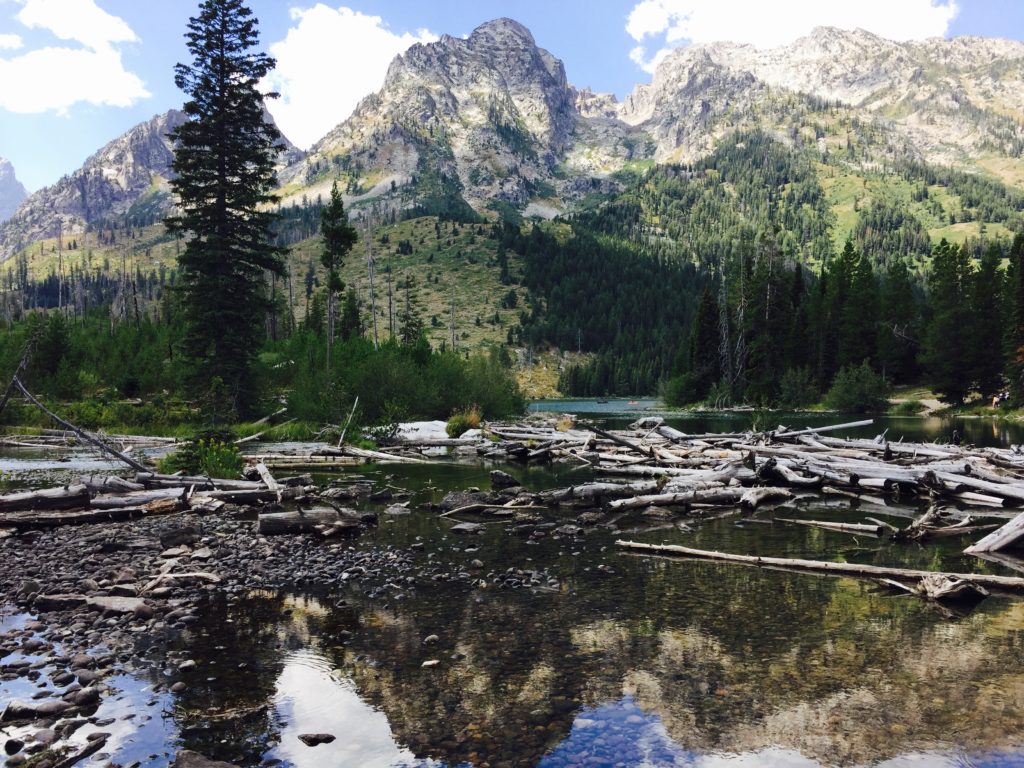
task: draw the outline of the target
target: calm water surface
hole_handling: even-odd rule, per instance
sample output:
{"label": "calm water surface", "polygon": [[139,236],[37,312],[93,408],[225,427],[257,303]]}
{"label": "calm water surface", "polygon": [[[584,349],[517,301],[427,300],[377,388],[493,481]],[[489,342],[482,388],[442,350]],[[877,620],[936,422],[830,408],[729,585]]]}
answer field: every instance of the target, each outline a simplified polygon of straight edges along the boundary
{"label": "calm water surface", "polygon": [[[485,571],[509,568],[547,571],[559,586],[531,592],[470,583],[428,582],[373,598],[353,587],[341,592],[255,592],[238,600],[210,599],[202,619],[179,642],[200,665],[183,695],[152,694],[154,680],[127,674],[113,681],[116,693],[98,714],[138,710],[136,725],[114,735],[108,757],[91,763],[166,765],[180,747],[244,765],[345,766],[545,766],[1024,766],[1024,602],[992,596],[967,615],[949,615],[909,597],[894,597],[865,582],[743,567],[621,555],[613,547],[617,537],[728,551],[953,570],[1010,571],[960,554],[963,542],[907,546],[779,522],[751,522],[736,514],[689,522],[691,531],[634,517],[620,520],[621,534],[597,529],[576,540],[547,538],[534,545],[494,524],[471,539],[449,533],[453,522],[424,511],[388,519],[352,547],[425,545],[417,558],[434,558],[471,573],[473,559],[484,561]],[[361,474],[415,491],[414,501],[438,500],[448,488],[487,485],[488,466],[362,468]],[[793,504],[777,516],[858,521],[871,514],[903,524],[913,508],[852,507],[844,500]],[[535,489],[585,480],[579,470],[507,468]],[[744,429],[743,416],[716,422],[671,421],[685,431]],[[338,740],[311,749],[296,738],[310,732],[334,733]],[[906,437],[920,439],[931,427],[920,425]],[[816,417],[803,417],[790,426],[814,425]]]}

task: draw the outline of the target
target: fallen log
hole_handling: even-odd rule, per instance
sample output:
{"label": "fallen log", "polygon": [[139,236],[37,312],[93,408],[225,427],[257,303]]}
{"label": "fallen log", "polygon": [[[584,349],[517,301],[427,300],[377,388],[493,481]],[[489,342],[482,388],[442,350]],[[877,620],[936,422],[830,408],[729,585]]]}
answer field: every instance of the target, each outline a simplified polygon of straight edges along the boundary
{"label": "fallen log", "polygon": [[12,380],[13,386],[17,388],[27,400],[38,408],[54,421],[75,434],[81,439],[93,445],[102,451],[109,454],[138,471],[145,471],[145,467],[133,459],[111,447],[99,439],[58,416],[47,408],[28,391],[16,374]]}
{"label": "fallen log", "polygon": [[641,553],[717,561],[764,567],[876,579],[887,578],[902,582],[919,581],[923,578],[938,575],[968,582],[988,588],[1017,594],[1024,593],[1024,578],[983,574],[947,573],[859,564],[734,554],[696,549],[674,545],[656,545],[630,541],[617,540],[615,544],[627,550]]}
{"label": "fallen log", "polygon": [[363,449],[350,445],[345,445],[340,448],[325,448],[312,455],[335,456],[347,456],[371,460],[380,463],[404,463],[427,464],[434,463],[424,459],[389,454],[378,451]]}
{"label": "fallen log", "polygon": [[784,426],[768,433],[773,438],[778,439],[782,439],[804,435],[817,434],[849,428],[855,428],[873,425],[874,419],[868,419],[859,421],[814,428],[809,428],[793,431],[789,431]]}
{"label": "fallen log", "polygon": [[769,501],[781,499],[789,499],[793,496],[792,492],[784,488],[766,486],[747,489],[740,497],[740,505],[749,508],[756,508],[762,503]]}
{"label": "fallen log", "polygon": [[27,510],[53,510],[82,508],[89,505],[90,495],[87,487],[81,483],[64,487],[13,493],[0,496],[0,512]]}
{"label": "fallen log", "polygon": [[964,554],[977,554],[995,552],[1011,547],[1024,537],[1024,513],[1021,513],[1007,523],[964,550]]}
{"label": "fallen log", "polygon": [[580,424],[585,428],[604,438],[649,458],[653,457],[653,452],[650,448],[646,448],[593,425]]}
{"label": "fallen log", "polygon": [[147,487],[180,488],[189,488],[219,490],[258,490],[267,488],[263,482],[234,479],[212,478],[205,476],[168,475],[144,471],[136,474],[135,481]]}
{"label": "fallen log", "polygon": [[214,499],[235,504],[249,504],[259,502],[268,502],[292,500],[309,494],[315,491],[315,487],[290,487],[277,490],[268,490],[260,484],[261,488],[250,490],[207,490],[196,494],[192,497],[197,500],[208,499]]}
{"label": "fallen log", "polygon": [[141,517],[146,514],[146,510],[140,507],[126,507],[114,509],[89,509],[77,511],[13,512],[0,513],[0,527],[8,527],[17,529],[44,528],[93,523],[119,522]]}
{"label": "fallen log", "polygon": [[342,529],[340,528],[356,529],[362,526],[361,516],[354,510],[344,510],[344,513],[332,507],[319,507],[309,509],[259,514],[257,532],[262,535],[296,534],[303,533],[321,533],[323,528]]}
{"label": "fallen log", "polygon": [[659,494],[643,495],[624,499],[614,500],[608,503],[609,511],[619,511],[642,508],[649,506],[683,506],[695,503],[738,504],[746,491],[743,487],[724,487],[720,488],[700,489]]}
{"label": "fallen log", "polygon": [[129,493],[122,495],[98,495],[91,499],[89,506],[96,509],[116,509],[130,507],[139,507],[154,501],[170,499],[177,499],[184,502],[187,489],[183,488],[163,488]]}
{"label": "fallen log", "polygon": [[255,466],[263,481],[268,489],[274,491],[279,490],[284,487],[275,479],[265,463],[259,461]]}
{"label": "fallen log", "polygon": [[778,521],[813,527],[847,533],[880,536],[886,531],[886,526],[879,524],[871,525],[865,524],[843,523],[828,521],[775,518]]}

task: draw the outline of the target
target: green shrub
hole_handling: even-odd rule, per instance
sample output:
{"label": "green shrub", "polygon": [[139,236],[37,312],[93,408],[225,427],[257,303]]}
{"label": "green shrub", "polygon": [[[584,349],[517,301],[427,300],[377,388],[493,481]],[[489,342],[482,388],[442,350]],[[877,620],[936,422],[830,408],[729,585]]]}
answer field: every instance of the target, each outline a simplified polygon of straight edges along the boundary
{"label": "green shrub", "polygon": [[169,455],[159,462],[158,469],[165,473],[183,472],[189,475],[202,475],[218,478],[235,478],[240,475],[243,465],[240,449],[233,443],[234,437],[230,432],[220,430],[201,433],[176,452]]}
{"label": "green shrub", "polygon": [[481,415],[476,406],[472,406],[468,409],[454,414],[447,422],[446,431],[450,438],[456,439],[469,430],[479,428],[481,421]]}
{"label": "green shrub", "polygon": [[803,367],[794,369],[789,369],[785,372],[780,380],[778,402],[780,407],[793,409],[805,407],[814,403],[818,400],[818,391],[809,368]]}
{"label": "green shrub", "polygon": [[889,411],[895,414],[910,416],[916,415],[924,411],[926,406],[919,400],[914,399],[900,402],[895,404]]}
{"label": "green shrub", "polygon": [[826,397],[826,401],[829,407],[837,410],[856,413],[885,411],[888,406],[888,399],[890,388],[888,382],[871,368],[867,361],[858,366],[846,366],[838,372]]}

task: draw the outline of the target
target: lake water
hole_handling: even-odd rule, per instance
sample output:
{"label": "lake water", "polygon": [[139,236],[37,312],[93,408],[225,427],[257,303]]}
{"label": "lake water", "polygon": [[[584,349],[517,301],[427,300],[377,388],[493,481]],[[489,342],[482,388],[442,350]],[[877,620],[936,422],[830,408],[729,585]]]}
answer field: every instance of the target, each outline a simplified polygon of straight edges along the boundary
{"label": "lake water", "polygon": [[[533,543],[491,523],[479,537],[459,537],[449,530],[454,521],[417,510],[408,516],[382,518],[380,527],[351,544],[359,548],[423,546],[416,557],[475,574],[474,559],[488,571],[541,571],[545,577],[535,590],[510,590],[474,579],[399,585],[373,597],[355,585],[342,590],[298,589],[208,600],[202,619],[177,641],[203,672],[179,695],[149,693],[160,679],[126,675],[113,681],[117,692],[103,707],[144,712],[136,729],[117,734],[106,759],[81,765],[167,765],[179,747],[243,765],[459,767],[538,766],[553,768],[593,766],[1024,766],[1024,602],[991,596],[972,612],[952,616],[911,597],[895,597],[866,582],[729,565],[629,556],[615,550],[616,538],[681,544],[725,551],[950,570],[1011,571],[961,554],[963,541],[905,545],[769,520],[768,514],[687,519],[689,530],[636,517],[622,519],[617,532],[597,528],[578,539],[545,537]],[[413,503],[437,500],[449,489],[488,485],[489,466],[394,466],[358,470],[372,479],[414,491]],[[786,508],[779,516],[862,522],[867,514],[905,525],[910,508],[852,508],[847,500],[811,501]],[[579,469],[505,467],[534,489],[586,480]],[[687,431],[744,429],[743,415],[709,421],[672,417],[671,424]],[[298,733],[331,732],[337,741],[310,748],[298,740]],[[793,428],[847,417],[801,415]],[[626,420],[632,413],[619,406],[608,418]],[[920,438],[931,428],[919,427],[907,437]]]}
{"label": "lake water", "polygon": [[531,402],[528,409],[532,413],[568,413],[595,420],[618,428],[644,416],[661,416],[668,425],[690,434],[745,431],[751,428],[755,419],[764,419],[767,430],[782,425],[794,429],[870,420],[874,422],[871,426],[845,429],[831,434],[842,437],[873,438],[884,431],[889,440],[950,442],[955,429],[964,442],[982,446],[1002,446],[1024,443],[1024,422],[977,418],[930,416],[926,417],[861,414],[774,411],[768,412],[737,411],[723,412],[689,412],[666,409],[659,401],[652,399],[627,400],[623,399],[596,400],[556,399]]}

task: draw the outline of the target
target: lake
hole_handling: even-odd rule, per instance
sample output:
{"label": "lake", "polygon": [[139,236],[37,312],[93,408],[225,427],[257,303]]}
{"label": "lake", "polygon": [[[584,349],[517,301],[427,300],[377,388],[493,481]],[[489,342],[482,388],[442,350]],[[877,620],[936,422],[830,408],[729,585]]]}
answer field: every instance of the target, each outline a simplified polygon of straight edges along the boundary
{"label": "lake", "polygon": [[[687,766],[1024,766],[1024,601],[992,596],[971,612],[952,615],[915,598],[892,595],[862,581],[719,564],[630,556],[615,550],[617,537],[735,552],[950,570],[1013,571],[961,554],[963,541],[908,545],[735,514],[686,519],[686,528],[637,516],[620,520],[616,531],[597,528],[580,537],[522,538],[493,523],[480,536],[460,537],[450,532],[453,521],[419,509],[401,517],[381,516],[381,526],[347,545],[360,549],[396,548],[466,579],[393,583],[385,590],[309,586],[232,595],[211,593],[198,622],[170,641],[177,658],[192,658],[200,669],[180,695],[158,690],[163,674],[133,670],[109,681],[117,693],[104,701],[95,717],[115,720],[105,754],[80,765],[167,765],[180,747],[241,765],[478,767]],[[491,465],[362,467],[358,474],[413,493],[412,505],[439,500],[448,489],[487,485]],[[816,499],[790,505],[778,516],[861,522],[870,514],[904,525],[913,508],[851,508],[849,500]],[[589,476],[579,468],[504,468],[536,489],[582,482]],[[743,430],[751,416],[670,416],[669,423],[686,432]],[[1019,428],[964,420],[969,439],[1017,439]],[[878,426],[906,430],[907,439],[940,438],[947,426],[887,419]],[[513,590],[483,573],[506,573],[510,568],[533,586]],[[651,411],[627,404],[600,413],[614,422]],[[792,428],[851,419],[842,415],[800,415]],[[297,735],[324,732],[337,740],[308,748]],[[16,682],[2,682],[0,701],[24,694]],[[24,619],[10,608],[0,624]]]}

